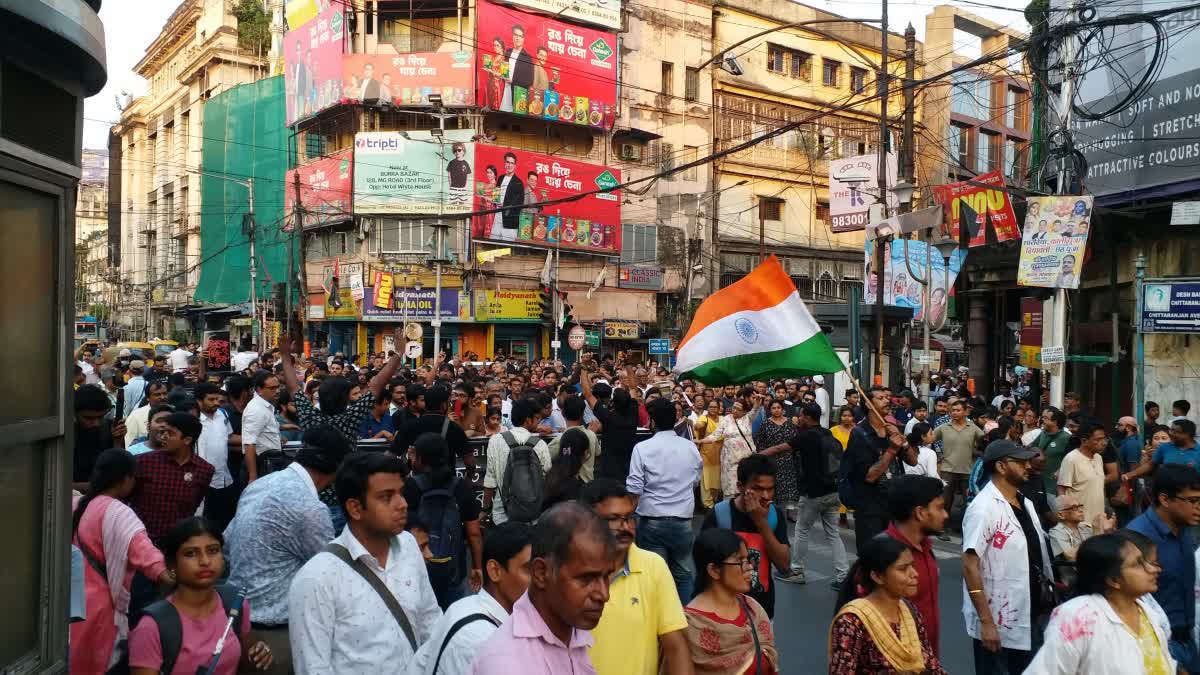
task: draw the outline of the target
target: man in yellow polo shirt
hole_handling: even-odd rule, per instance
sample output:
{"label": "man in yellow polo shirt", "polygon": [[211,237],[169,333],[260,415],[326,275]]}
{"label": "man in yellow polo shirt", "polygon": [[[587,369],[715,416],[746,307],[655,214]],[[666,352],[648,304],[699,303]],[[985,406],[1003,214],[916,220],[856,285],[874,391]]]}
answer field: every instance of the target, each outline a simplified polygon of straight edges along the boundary
{"label": "man in yellow polo shirt", "polygon": [[672,576],[665,561],[657,554],[638,548],[634,542],[636,534],[636,500],[619,481],[598,478],[584,486],[580,499],[606,521],[616,537],[617,551],[609,594],[599,625],[591,631],[595,643],[590,650],[590,657],[598,675],[656,675],[659,671],[660,646],[666,675],[693,675],[693,668],[684,633],[687,623]]}

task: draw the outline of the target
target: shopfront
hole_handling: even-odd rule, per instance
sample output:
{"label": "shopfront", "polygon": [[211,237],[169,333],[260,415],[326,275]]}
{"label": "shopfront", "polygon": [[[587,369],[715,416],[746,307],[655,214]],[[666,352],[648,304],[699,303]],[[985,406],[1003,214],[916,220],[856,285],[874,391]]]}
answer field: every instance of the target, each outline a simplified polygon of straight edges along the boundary
{"label": "shopfront", "polygon": [[545,355],[546,342],[540,322],[539,292],[533,289],[523,290],[479,290],[474,293],[476,322],[489,324],[488,331],[490,338],[486,352],[479,355],[489,357],[502,353],[515,360],[528,362]]}

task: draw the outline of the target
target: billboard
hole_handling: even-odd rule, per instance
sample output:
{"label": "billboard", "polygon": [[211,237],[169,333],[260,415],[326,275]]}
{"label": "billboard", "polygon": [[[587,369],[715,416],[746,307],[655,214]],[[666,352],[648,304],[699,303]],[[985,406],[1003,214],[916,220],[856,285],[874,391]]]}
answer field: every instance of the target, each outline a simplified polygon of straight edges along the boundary
{"label": "billboard", "polygon": [[602,26],[616,30],[621,30],[621,0],[509,0],[509,4],[516,5],[547,13],[567,19],[580,21]]}
{"label": "billboard", "polygon": [[313,18],[297,28],[297,23],[284,37],[285,87],[285,107],[286,125],[291,126],[342,100],[342,58],[346,31],[340,4],[331,3]]}
{"label": "billboard", "polygon": [[474,148],[472,129],[446,130],[440,140],[429,131],[361,132],[355,135],[353,181],[355,197],[354,213],[383,214],[455,214],[468,213],[472,210],[471,185]]}
{"label": "billboard", "polygon": [[479,0],[476,17],[478,53],[476,71],[480,105],[489,109],[584,126],[608,129],[612,127],[617,109],[616,34],[558,21]]}
{"label": "billboard", "polygon": [[620,183],[620,170],[531,152],[477,143],[475,147],[474,199],[476,212],[504,207],[505,209],[472,218],[473,238],[505,244],[513,243],[542,247],[554,247],[601,254],[619,254],[621,248],[620,190],[594,194],[572,201],[544,206],[523,206],[528,204],[570,197],[598,189],[611,188]]}
{"label": "billboard", "polygon": [[441,94],[443,106],[471,106],[475,103],[471,69],[472,51],[461,50],[446,52],[430,52],[395,54],[346,54],[341,63],[345,101],[372,104],[391,104],[397,106],[431,106],[429,98],[431,94]]}
{"label": "billboard", "polygon": [[541,310],[539,290],[477,290],[474,295],[475,321],[502,322],[540,322]]}
{"label": "billboard", "polygon": [[350,218],[352,211],[351,193],[352,153],[347,149],[287,171],[284,189],[285,215],[284,231],[291,231],[295,224],[296,202],[296,177],[299,176],[300,205],[304,208],[304,228],[319,227]]}
{"label": "billboard", "polygon": [[[878,201],[876,197],[878,185],[877,176],[878,154],[870,154],[829,160],[830,229],[834,232],[846,232],[864,229],[869,220],[870,206]],[[887,183],[890,188],[897,184],[897,165],[895,152],[887,155]],[[889,188],[886,201],[890,210],[898,207],[898,198]],[[852,178],[866,178],[865,182],[842,180]]]}
{"label": "billboard", "polygon": [[1090,226],[1092,203],[1092,196],[1051,196],[1029,198],[1016,283],[1026,286],[1072,289],[1078,288]]}
{"label": "billboard", "polygon": [[[907,307],[913,310],[913,321],[924,320],[924,289],[922,283],[932,277],[932,287],[930,291],[930,323],[935,326],[940,325],[945,315],[949,296],[966,255],[963,249],[956,249],[950,258],[948,271],[946,261],[936,249],[929,251],[930,271],[926,272],[926,241],[897,239],[884,243],[884,304],[898,307]],[[865,244],[865,272],[866,284],[864,304],[873,304],[879,279],[874,269],[874,247],[879,242],[868,239]]]}
{"label": "billboard", "polygon": [[[427,321],[434,318],[437,293],[435,289],[423,287],[420,291],[410,288],[394,288],[391,293],[391,305],[384,308],[377,307],[372,301],[363,304],[363,321],[373,321],[402,322],[406,320]],[[450,321],[471,320],[470,294],[459,289],[441,289],[440,318]],[[375,289],[367,288],[367,296],[372,298]]]}
{"label": "billboard", "polygon": [[1041,300],[1031,297],[1022,297],[1021,302],[1021,311],[1022,317],[1020,333],[1020,348],[1019,365],[1038,369],[1042,368],[1041,351],[1043,343],[1043,304]]}
{"label": "billboard", "polygon": [[619,265],[618,288],[626,288],[659,291],[663,290],[663,268],[651,265]]}
{"label": "billboard", "polygon": [[970,247],[987,245],[987,221],[991,223],[997,242],[1019,239],[1020,233],[1008,194],[1005,190],[1005,181],[1001,172],[996,170],[976,176],[973,180],[932,187],[936,198],[943,207],[951,236],[958,240],[960,223],[967,222]]}

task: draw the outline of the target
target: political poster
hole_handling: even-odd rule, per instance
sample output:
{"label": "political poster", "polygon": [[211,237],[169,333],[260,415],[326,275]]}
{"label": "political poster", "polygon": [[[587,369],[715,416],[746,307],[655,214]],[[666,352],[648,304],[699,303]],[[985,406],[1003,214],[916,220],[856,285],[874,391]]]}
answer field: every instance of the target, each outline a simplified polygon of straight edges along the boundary
{"label": "political poster", "polygon": [[575,196],[599,189],[613,188],[621,182],[619,170],[572,160],[498,146],[475,144],[474,179],[475,211],[504,208],[472,219],[472,234],[475,239],[501,243],[566,249],[608,255],[620,254],[621,248],[620,189],[588,195],[576,200],[542,206],[537,203]]}
{"label": "political poster", "polygon": [[440,139],[428,131],[361,132],[355,135],[353,181],[355,197],[355,214],[441,214],[447,215],[468,213],[472,210],[471,181],[473,174],[474,130],[446,130]]}
{"label": "political poster", "polygon": [[352,155],[349,148],[287,171],[284,189],[285,209],[284,231],[290,232],[294,226],[297,209],[296,200],[296,177],[299,176],[299,194],[303,215],[304,228],[322,227],[343,220],[349,219],[352,215]]}
{"label": "political poster", "polygon": [[1018,285],[1037,287],[1074,289],[1078,287],[1090,226],[1093,198],[1089,196],[1050,196],[1029,198],[1017,278]]}
{"label": "political poster", "polygon": [[622,26],[621,15],[621,0],[509,0],[509,4],[521,6],[564,18],[599,25],[616,30],[620,30]]}
{"label": "political poster", "polygon": [[472,76],[472,51],[458,50],[446,52],[427,52],[396,54],[347,54],[342,61],[342,76],[344,83],[344,97],[347,102],[359,102],[371,105],[388,104],[396,106],[432,106],[430,97],[435,94],[441,96],[441,105],[447,107],[475,105]]}
{"label": "political poster", "polygon": [[476,9],[476,36],[478,49],[476,71],[479,105],[494,110],[595,128],[611,129],[617,112],[616,34],[563,22],[480,0]]}
{"label": "political poster", "polygon": [[312,18],[302,24],[294,24],[284,37],[285,115],[286,125],[290,126],[342,101],[342,62],[346,31],[340,3],[331,3]]}
{"label": "political poster", "polygon": [[987,244],[987,222],[991,222],[997,242],[1019,239],[1020,233],[1008,194],[1005,190],[1005,181],[1001,172],[997,170],[976,176],[973,180],[933,187],[937,200],[942,204],[952,236],[958,239],[959,225],[965,222],[968,228],[970,248]]}
{"label": "political poster", "polygon": [[[966,256],[965,250],[956,249],[949,260],[949,269],[940,252],[935,249],[929,252],[930,271],[926,271],[926,242],[917,240],[896,239],[884,243],[884,272],[883,276],[884,304],[913,309],[913,321],[923,321],[925,311],[923,281],[931,281],[930,300],[930,323],[935,326],[941,324],[948,306],[948,299]],[[865,278],[867,280],[863,303],[870,305],[875,303],[876,290],[881,280],[875,269],[874,246],[879,243],[869,239],[865,245]],[[908,260],[906,265],[905,258],[906,251]]]}

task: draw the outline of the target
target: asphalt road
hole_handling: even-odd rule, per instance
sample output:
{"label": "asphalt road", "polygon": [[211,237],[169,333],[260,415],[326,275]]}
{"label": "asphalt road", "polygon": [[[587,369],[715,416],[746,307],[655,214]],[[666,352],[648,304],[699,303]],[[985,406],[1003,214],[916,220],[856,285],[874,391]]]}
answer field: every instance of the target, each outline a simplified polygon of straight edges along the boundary
{"label": "asphalt road", "polygon": [[[774,628],[782,665],[781,675],[820,675],[828,672],[828,636],[836,594],[830,585],[833,573],[830,550],[818,525],[812,534],[807,563],[807,585],[780,583],[777,588]],[[961,610],[962,596],[961,563],[956,539],[951,542],[937,542],[935,553],[939,560],[940,578],[941,642],[940,657],[948,674],[973,673],[972,641],[966,634]],[[854,538],[852,533],[843,529],[843,538],[852,563],[854,558]]]}

